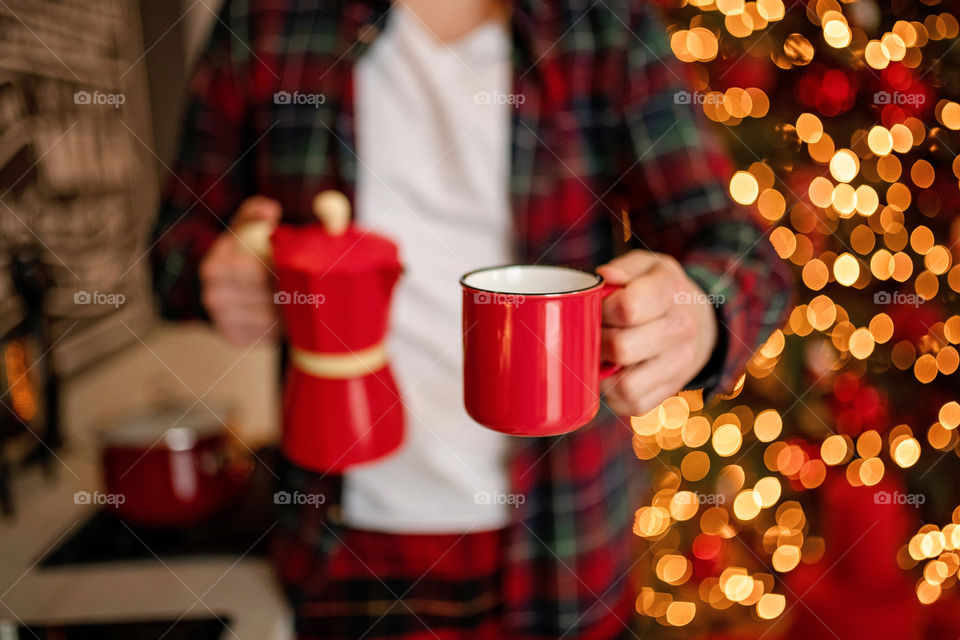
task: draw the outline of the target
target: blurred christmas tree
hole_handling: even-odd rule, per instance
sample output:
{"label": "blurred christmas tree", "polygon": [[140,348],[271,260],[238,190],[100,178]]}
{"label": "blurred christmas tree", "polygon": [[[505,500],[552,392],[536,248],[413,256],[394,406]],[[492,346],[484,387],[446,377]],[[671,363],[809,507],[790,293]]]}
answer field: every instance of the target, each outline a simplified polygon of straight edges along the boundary
{"label": "blurred christmas tree", "polygon": [[653,626],[678,627],[677,637],[906,638],[959,637],[960,629],[955,587],[960,563],[960,509],[956,478],[960,469],[960,388],[957,377],[960,336],[960,135],[960,52],[956,3],[811,0],[785,6],[781,0],[689,0],[669,6],[671,47],[690,75],[693,90],[676,98],[696,105],[719,127],[740,169],[730,181],[730,194],[772,224],[769,239],[781,257],[796,266],[797,304],[783,332],[777,332],[754,358],[732,398],[704,410],[695,393],[672,398],[647,415],[633,418],[636,455],[651,462],[655,477],[649,504],[638,511],[634,531],[646,541],[644,588],[636,606]]}

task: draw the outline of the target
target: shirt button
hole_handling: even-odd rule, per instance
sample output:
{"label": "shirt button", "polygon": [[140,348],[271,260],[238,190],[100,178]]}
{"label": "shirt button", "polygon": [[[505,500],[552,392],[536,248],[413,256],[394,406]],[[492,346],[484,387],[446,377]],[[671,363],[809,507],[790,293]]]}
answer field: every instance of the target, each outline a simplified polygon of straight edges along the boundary
{"label": "shirt button", "polygon": [[369,45],[374,41],[379,34],[380,30],[379,28],[373,25],[363,25],[358,31],[357,38],[361,43]]}

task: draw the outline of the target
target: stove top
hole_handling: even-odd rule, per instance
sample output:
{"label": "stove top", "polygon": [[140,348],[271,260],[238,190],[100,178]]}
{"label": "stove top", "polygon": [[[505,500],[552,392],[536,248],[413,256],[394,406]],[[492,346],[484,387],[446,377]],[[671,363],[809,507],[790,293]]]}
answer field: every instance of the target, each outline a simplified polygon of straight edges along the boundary
{"label": "stove top", "polygon": [[[265,555],[269,536],[263,536],[275,522],[272,512],[273,477],[258,463],[245,493],[236,503],[205,523],[193,527],[164,529],[137,527],[124,523],[106,508],[97,511],[73,533],[41,559],[38,566],[41,570],[70,565],[146,560],[155,561],[154,553],[162,559],[218,555]],[[258,452],[262,460],[264,453]]]}
{"label": "stove top", "polygon": [[[131,621],[66,625],[33,625],[8,628],[13,633],[8,637],[17,638],[35,638],[39,640],[160,640],[219,640],[224,637],[230,621],[223,617],[219,619],[211,617],[198,619]],[[6,631],[3,626],[4,622],[0,622],[0,631]]]}
{"label": "stove top", "polygon": [[101,509],[60,545],[45,556],[39,564],[40,569],[69,565],[144,560],[155,560],[154,554],[162,559],[217,555],[259,555],[265,555],[266,538],[256,541],[269,528],[269,524],[258,530],[244,530],[219,519],[214,523],[210,523],[187,529],[148,529],[127,525],[110,512]]}

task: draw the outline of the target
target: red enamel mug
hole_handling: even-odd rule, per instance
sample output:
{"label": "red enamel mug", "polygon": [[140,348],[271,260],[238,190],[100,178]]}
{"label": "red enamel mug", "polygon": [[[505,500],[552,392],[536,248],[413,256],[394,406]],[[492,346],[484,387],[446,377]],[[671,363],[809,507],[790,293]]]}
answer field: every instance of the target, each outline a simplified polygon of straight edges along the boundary
{"label": "red enamel mug", "polygon": [[598,274],[565,267],[534,265],[511,265],[473,270],[461,278],[463,309],[464,395],[466,410],[472,418],[485,427],[508,434],[524,436],[549,436],[563,434],[585,426],[596,414],[600,405],[599,382],[620,368],[601,363],[601,300],[618,287],[608,286]]}

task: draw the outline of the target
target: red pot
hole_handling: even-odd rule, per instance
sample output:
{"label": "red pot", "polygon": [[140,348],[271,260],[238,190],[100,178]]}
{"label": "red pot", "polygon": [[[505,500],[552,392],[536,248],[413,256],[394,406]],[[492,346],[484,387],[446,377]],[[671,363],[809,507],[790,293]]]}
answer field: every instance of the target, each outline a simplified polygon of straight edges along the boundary
{"label": "red pot", "polygon": [[103,448],[102,457],[106,496],[105,504],[115,508],[120,517],[132,524],[150,527],[188,527],[209,519],[238,496],[250,475],[253,465],[248,453],[240,447],[228,428],[229,412],[222,408],[209,409],[201,405],[190,409],[181,407],[128,419],[102,434]]}

